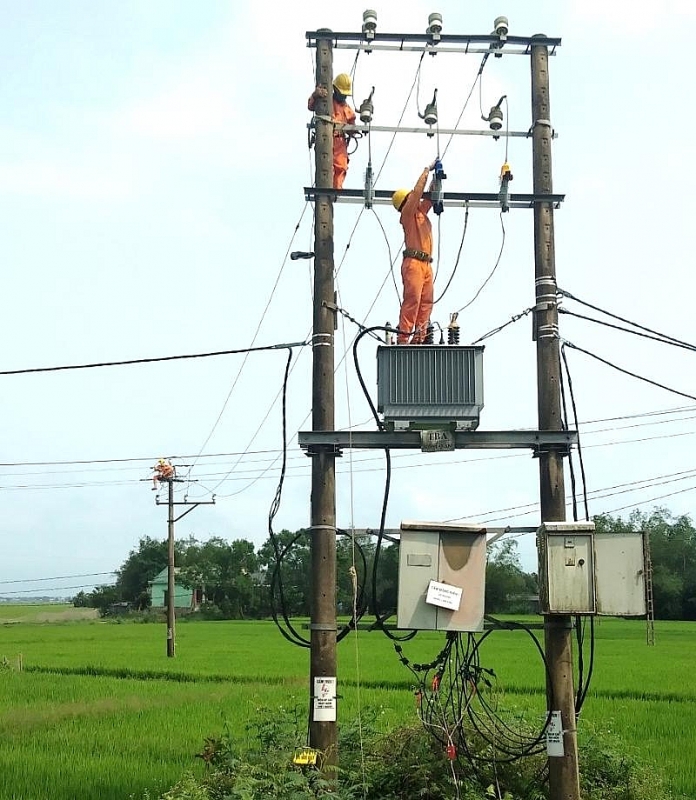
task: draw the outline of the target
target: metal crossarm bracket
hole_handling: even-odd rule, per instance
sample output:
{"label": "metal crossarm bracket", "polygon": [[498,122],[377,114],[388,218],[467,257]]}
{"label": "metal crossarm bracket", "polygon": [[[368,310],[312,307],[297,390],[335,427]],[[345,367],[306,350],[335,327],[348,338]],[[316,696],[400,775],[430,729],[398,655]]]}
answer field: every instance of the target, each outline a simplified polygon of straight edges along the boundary
{"label": "metal crossarm bracket", "polygon": [[[495,139],[504,138],[531,138],[533,131],[533,126],[525,131],[516,131],[480,129],[456,129],[439,127],[436,131],[441,135],[464,136],[478,136],[491,137]],[[430,127],[420,126],[412,127],[397,126],[359,125],[342,125],[342,132],[357,132],[366,135],[379,132],[392,133],[419,133],[432,137],[434,130]],[[315,129],[314,119],[306,125],[309,130]],[[558,139],[558,135],[554,130],[553,137]]]}
{"label": "metal crossarm bracket", "polygon": [[[499,193],[454,192],[445,192],[443,196],[444,206],[455,207],[459,206],[500,208]],[[363,190],[345,189],[339,190],[335,189],[311,187],[304,187],[305,200],[314,201],[320,196],[332,198],[339,202],[364,203],[364,194]],[[557,210],[565,198],[565,194],[509,194],[509,207],[514,208],[533,208],[536,204],[545,203],[551,203]],[[375,189],[373,203],[383,205],[391,204],[393,191]],[[423,197],[430,200],[430,192],[424,192]]]}
{"label": "metal crossarm bracket", "polygon": [[[529,448],[536,453],[554,451],[567,456],[572,445],[577,444],[578,435],[576,431],[554,431],[522,430],[518,431],[453,431],[455,449],[512,449]],[[420,431],[305,431],[298,434],[299,445],[310,455],[327,449],[336,454],[345,448],[366,449],[421,449],[421,440]]]}
{"label": "metal crossarm bracket", "polygon": [[325,31],[306,31],[307,47],[316,47],[318,40],[330,39],[334,48],[345,49],[386,50],[402,51],[425,50],[432,52],[493,53],[502,51],[505,55],[528,55],[535,44],[549,47],[549,55],[555,55],[556,48],[561,45],[561,38],[538,35],[530,37],[509,35],[503,40],[496,34],[474,35],[441,34],[436,41],[430,33],[388,33],[376,32],[368,42],[363,32],[331,32]]}

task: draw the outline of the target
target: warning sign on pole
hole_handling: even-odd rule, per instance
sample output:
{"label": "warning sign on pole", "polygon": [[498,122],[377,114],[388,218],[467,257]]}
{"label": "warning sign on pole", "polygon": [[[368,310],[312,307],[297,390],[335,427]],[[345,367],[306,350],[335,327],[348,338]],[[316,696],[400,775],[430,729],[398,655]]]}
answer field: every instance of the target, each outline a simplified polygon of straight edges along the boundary
{"label": "warning sign on pole", "polygon": [[314,721],[327,722],[334,722],[337,720],[336,697],[336,677],[314,677],[313,717]]}

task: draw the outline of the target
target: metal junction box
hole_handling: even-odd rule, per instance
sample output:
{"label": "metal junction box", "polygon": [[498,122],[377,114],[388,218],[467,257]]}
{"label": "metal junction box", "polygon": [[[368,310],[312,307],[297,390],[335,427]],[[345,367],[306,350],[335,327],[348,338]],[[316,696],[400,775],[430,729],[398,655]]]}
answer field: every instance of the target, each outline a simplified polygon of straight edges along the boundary
{"label": "metal junction box", "polygon": [[478,526],[422,522],[403,522],[401,526],[398,587],[397,627],[403,629],[461,631],[482,631],[484,620],[486,551],[486,529]]}
{"label": "metal junction box", "polygon": [[546,522],[541,525],[537,533],[537,544],[539,556],[539,587],[542,612],[552,614],[592,614],[596,613],[595,593],[593,536],[595,525],[590,522]]}
{"label": "metal junction box", "polygon": [[609,533],[596,533],[592,522],[546,522],[541,525],[537,533],[540,572],[539,577],[541,608],[543,614],[596,614],[610,616],[643,616],[647,613],[646,592],[646,534],[639,532]]}
{"label": "metal junction box", "polygon": [[595,555],[596,601],[597,614],[611,616],[643,616],[647,613],[646,602],[646,586],[645,561],[647,542],[645,532],[627,532],[625,533],[595,533],[594,539]]}
{"label": "metal junction box", "polygon": [[480,412],[483,406],[483,346],[394,345],[377,347],[378,411],[382,413],[385,423],[393,428],[417,428],[446,424],[461,430],[474,430],[478,427]]}

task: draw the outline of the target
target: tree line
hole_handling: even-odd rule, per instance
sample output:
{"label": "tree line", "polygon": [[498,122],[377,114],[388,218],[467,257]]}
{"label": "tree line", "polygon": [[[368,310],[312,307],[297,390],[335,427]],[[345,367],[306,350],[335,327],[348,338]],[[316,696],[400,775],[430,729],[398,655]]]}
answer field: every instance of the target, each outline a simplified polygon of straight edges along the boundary
{"label": "tree line", "polygon": [[[272,611],[269,588],[278,552],[284,553],[281,572],[285,610],[290,616],[308,616],[310,612],[310,532],[302,529],[294,532],[283,530],[257,548],[247,539],[227,540],[216,536],[204,542],[191,538],[175,542],[175,560],[178,567],[177,582],[191,588],[202,588],[205,599],[200,612],[204,615],[238,619],[269,617]],[[662,619],[696,619],[696,530],[687,514],[675,517],[663,508],[649,513],[635,511],[626,519],[602,514],[594,518],[597,530],[603,532],[648,531],[652,556],[655,617]],[[398,581],[398,545],[389,543],[378,548],[374,537],[339,536],[337,543],[337,608],[339,613],[350,614],[356,598],[351,567],[355,566],[367,613],[383,615],[396,610]],[[142,611],[150,606],[149,582],[167,566],[167,541],[142,537],[117,571],[114,584],[100,586],[91,592],[81,592],[73,598],[74,605],[97,607],[105,615],[115,604],[127,604],[132,609]],[[537,575],[522,570],[515,539],[507,539],[489,548],[486,576],[486,612],[491,613],[528,613],[534,610],[533,599],[537,594]]]}

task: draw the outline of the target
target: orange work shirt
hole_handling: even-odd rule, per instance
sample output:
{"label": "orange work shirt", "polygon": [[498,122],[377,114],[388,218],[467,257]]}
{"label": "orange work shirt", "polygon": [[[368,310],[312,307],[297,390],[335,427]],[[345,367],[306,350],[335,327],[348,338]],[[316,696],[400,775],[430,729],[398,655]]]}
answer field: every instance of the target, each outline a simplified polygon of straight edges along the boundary
{"label": "orange work shirt", "polygon": [[404,231],[405,243],[406,248],[422,251],[432,256],[432,225],[427,215],[432,207],[431,201],[422,199],[429,170],[425,169],[419,178],[414,188],[408,196],[401,210],[400,221]]}
{"label": "orange work shirt", "polygon": [[[332,122],[339,124],[354,125],[356,118],[354,110],[349,106],[347,102],[338,102],[334,97],[332,100]],[[347,155],[347,136],[339,130],[334,130],[334,155],[341,153]],[[308,99],[308,108],[311,112],[315,110],[315,99],[313,95]]]}

